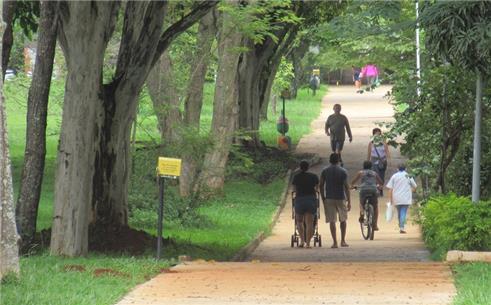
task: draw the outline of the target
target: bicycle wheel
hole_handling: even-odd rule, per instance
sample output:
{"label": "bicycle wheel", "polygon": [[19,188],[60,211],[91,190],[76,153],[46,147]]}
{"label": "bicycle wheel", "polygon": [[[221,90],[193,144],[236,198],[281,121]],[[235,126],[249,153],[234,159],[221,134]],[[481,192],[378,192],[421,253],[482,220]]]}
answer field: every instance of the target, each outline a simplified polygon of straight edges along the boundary
{"label": "bicycle wheel", "polygon": [[368,212],[367,205],[369,205],[370,204],[366,204],[364,205],[363,214],[363,222],[360,222],[361,232],[364,239],[367,240],[370,236],[371,231],[369,230],[371,229],[368,225]]}
{"label": "bicycle wheel", "polygon": [[371,241],[372,240],[374,239],[374,209],[372,205],[370,204],[368,204],[368,228],[369,228],[368,232],[370,233],[368,235]]}

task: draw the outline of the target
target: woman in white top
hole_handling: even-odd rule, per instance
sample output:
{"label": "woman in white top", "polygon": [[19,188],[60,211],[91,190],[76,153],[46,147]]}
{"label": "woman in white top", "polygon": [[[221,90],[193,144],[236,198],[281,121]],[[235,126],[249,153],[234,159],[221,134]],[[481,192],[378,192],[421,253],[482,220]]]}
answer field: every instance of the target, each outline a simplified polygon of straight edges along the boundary
{"label": "woman in white top", "polygon": [[405,225],[406,221],[407,211],[409,207],[412,203],[412,192],[414,192],[417,186],[413,178],[409,177],[407,172],[405,164],[400,164],[398,167],[398,172],[393,175],[390,179],[386,186],[389,190],[389,196],[391,204],[396,206],[398,212],[398,216],[400,232],[402,234],[406,233],[405,229]]}

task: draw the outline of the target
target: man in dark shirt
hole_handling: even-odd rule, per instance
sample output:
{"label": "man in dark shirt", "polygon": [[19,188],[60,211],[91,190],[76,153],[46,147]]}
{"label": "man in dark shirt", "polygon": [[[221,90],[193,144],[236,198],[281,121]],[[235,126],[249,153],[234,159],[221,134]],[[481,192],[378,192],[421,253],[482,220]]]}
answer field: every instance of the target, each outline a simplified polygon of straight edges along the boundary
{"label": "man in dark shirt", "polygon": [[339,155],[333,152],[330,156],[330,166],[324,169],[321,174],[320,183],[320,191],[324,206],[326,220],[330,225],[330,229],[333,240],[332,248],[338,248],[336,233],[336,217],[338,216],[340,224],[341,234],[341,247],[349,247],[345,240],[347,224],[347,213],[351,210],[351,205],[347,171],[343,168],[339,166]]}
{"label": "man in dark shirt", "polygon": [[349,138],[349,142],[352,142],[352,135],[348,119],[345,115],[341,114],[341,105],[335,104],[333,108],[334,114],[330,115],[326,121],[325,126],[325,132],[327,136],[330,136],[331,148],[333,153],[339,154],[341,164],[342,162],[341,153],[343,149],[345,138],[345,133],[347,133]]}
{"label": "man in dark shirt", "polygon": [[[300,172],[294,176],[292,183],[294,185],[296,194],[294,203],[295,215],[295,220],[301,241],[298,247],[305,247],[310,248],[310,241],[313,235],[314,216],[317,210],[317,204],[316,189],[319,183],[318,175],[308,172],[309,167],[309,163],[304,160],[300,162]],[[304,222],[305,224],[305,232],[304,229]]]}

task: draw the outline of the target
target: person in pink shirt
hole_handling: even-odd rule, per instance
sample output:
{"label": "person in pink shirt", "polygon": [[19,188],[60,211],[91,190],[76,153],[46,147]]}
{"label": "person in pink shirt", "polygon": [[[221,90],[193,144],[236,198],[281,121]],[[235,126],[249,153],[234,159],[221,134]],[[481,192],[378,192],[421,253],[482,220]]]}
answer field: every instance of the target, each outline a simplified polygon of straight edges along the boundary
{"label": "person in pink shirt", "polygon": [[369,90],[374,88],[375,81],[378,79],[379,72],[377,67],[373,64],[366,64],[362,69],[360,74],[360,78],[366,77],[367,81],[368,88],[367,89]]}

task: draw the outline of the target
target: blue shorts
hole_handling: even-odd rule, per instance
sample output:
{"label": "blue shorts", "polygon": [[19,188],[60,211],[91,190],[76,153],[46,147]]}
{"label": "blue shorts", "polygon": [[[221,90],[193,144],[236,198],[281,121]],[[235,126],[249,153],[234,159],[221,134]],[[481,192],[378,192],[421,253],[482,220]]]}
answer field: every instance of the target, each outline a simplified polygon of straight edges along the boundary
{"label": "blue shorts", "polygon": [[295,214],[299,215],[303,215],[306,213],[310,213],[315,216],[317,209],[317,199],[315,196],[311,195],[310,196],[306,196],[296,197],[294,203]]}

